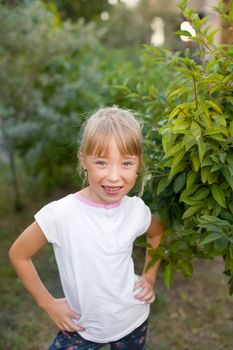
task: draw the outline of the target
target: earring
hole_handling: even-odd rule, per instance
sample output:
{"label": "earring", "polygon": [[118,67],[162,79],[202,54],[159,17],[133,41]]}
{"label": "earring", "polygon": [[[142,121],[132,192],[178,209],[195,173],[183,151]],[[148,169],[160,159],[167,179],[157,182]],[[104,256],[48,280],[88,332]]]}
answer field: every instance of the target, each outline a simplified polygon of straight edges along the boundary
{"label": "earring", "polygon": [[88,169],[84,169],[84,174],[85,180],[87,177],[87,173],[88,175],[87,170]]}

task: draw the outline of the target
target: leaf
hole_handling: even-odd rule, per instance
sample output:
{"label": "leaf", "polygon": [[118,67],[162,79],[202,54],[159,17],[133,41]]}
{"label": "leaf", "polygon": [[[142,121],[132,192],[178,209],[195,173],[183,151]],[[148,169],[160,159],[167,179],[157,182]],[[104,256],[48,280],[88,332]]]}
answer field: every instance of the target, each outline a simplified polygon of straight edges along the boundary
{"label": "leaf", "polygon": [[191,195],[195,192],[197,191],[197,190],[200,186],[200,184],[194,184],[190,186],[185,189],[182,193],[180,197],[180,201],[183,201],[183,198],[186,197],[190,196]]}
{"label": "leaf", "polygon": [[208,180],[210,171],[210,167],[203,167],[201,170],[201,177],[202,183],[206,183]]}
{"label": "leaf", "polygon": [[190,171],[187,177],[186,185],[188,189],[193,183],[194,183],[197,177],[197,174],[195,172],[191,171]]}
{"label": "leaf", "polygon": [[171,180],[172,179],[170,179],[166,176],[161,179],[160,180],[157,187],[157,195],[158,195],[162,192],[163,192],[166,187],[170,184]]}
{"label": "leaf", "polygon": [[213,166],[210,171],[213,172],[217,171],[223,168],[223,164],[217,164],[213,165]]}
{"label": "leaf", "polygon": [[178,165],[181,166],[181,163],[180,163],[186,153],[186,150],[183,148],[181,149],[175,154],[173,159],[172,162],[172,168],[174,168]]}
{"label": "leaf", "polygon": [[194,121],[192,121],[190,128],[191,134],[192,134],[194,138],[198,138],[201,137],[201,129],[199,125],[199,124]]}
{"label": "leaf", "polygon": [[205,103],[211,107],[217,112],[222,114],[223,113],[220,107],[218,106],[220,105],[218,105],[214,102],[210,100],[205,100]]}
{"label": "leaf", "polygon": [[212,127],[207,129],[207,131],[205,131],[204,135],[207,136],[216,134],[220,134],[221,133],[228,137],[229,135],[228,130],[224,127],[221,126],[217,127]]}
{"label": "leaf", "polygon": [[158,96],[159,94],[158,90],[152,85],[148,87],[150,88],[148,89],[149,93],[153,96]]}
{"label": "leaf", "polygon": [[221,238],[222,237],[221,234],[220,234],[216,232],[211,232],[213,233],[209,233],[205,238],[200,241],[199,245],[204,245],[214,241]]}
{"label": "leaf", "polygon": [[213,184],[211,187],[211,191],[214,198],[219,205],[224,208],[227,208],[225,201],[225,196],[224,192],[220,186],[216,184]]}
{"label": "leaf", "polygon": [[233,202],[232,202],[228,204],[228,206],[232,214],[233,214]]}
{"label": "leaf", "polygon": [[179,30],[174,33],[181,36],[189,37],[192,37],[192,34],[186,30]]}
{"label": "leaf", "polygon": [[210,189],[207,187],[203,187],[201,188],[195,192],[195,193],[191,198],[194,200],[202,200],[206,198],[210,193]]}
{"label": "leaf", "polygon": [[190,217],[203,208],[203,204],[201,204],[201,205],[189,207],[184,213],[182,217],[182,219],[186,219]]}
{"label": "leaf", "polygon": [[185,278],[189,278],[192,277],[193,273],[193,267],[191,263],[187,261],[183,261],[179,263],[178,266],[181,270],[183,274],[183,275]]}
{"label": "leaf", "polygon": [[[229,128],[230,136],[233,137],[233,121],[231,121],[229,125]],[[232,98],[233,100],[233,97]]]}
{"label": "leaf", "polygon": [[233,177],[231,175],[229,169],[228,171],[228,167],[227,167],[223,169],[223,172],[222,172],[227,182],[233,191]]}
{"label": "leaf", "polygon": [[206,150],[206,145],[202,140],[200,137],[197,141],[198,147],[198,151],[200,163],[201,163],[204,157]]}
{"label": "leaf", "polygon": [[186,179],[186,174],[184,173],[180,174],[176,177],[173,187],[176,194],[177,193],[184,187]]}
{"label": "leaf", "polygon": [[167,129],[163,132],[162,137],[162,145],[165,152],[165,153],[169,151],[168,150],[172,148],[174,141],[172,137],[171,131],[168,129]]}
{"label": "leaf", "polygon": [[174,155],[180,151],[183,147],[182,146],[182,142],[180,142],[176,144],[167,151],[164,156],[163,159],[166,159]]}
{"label": "leaf", "polygon": [[173,97],[177,96],[180,96],[189,91],[189,88],[187,87],[181,87],[177,89],[176,89],[169,94],[167,98],[169,102]]}
{"label": "leaf", "polygon": [[186,150],[186,152],[192,147],[196,144],[196,141],[194,137],[190,135],[185,135],[182,142],[182,146],[184,146]]}
{"label": "leaf", "polygon": [[215,135],[210,135],[210,139],[211,138],[218,141],[223,142],[225,142],[225,138],[220,134],[213,134]]}
{"label": "leaf", "polygon": [[225,115],[221,114],[213,114],[212,117],[216,122],[217,123],[221,126],[226,127],[226,119]]}
{"label": "leaf", "polygon": [[174,274],[174,269],[172,264],[170,263],[166,265],[162,273],[163,280],[168,290],[171,286]]}
{"label": "leaf", "polygon": [[198,172],[200,165],[200,161],[198,156],[197,155],[193,155],[192,154],[191,159],[193,166],[195,172]]}

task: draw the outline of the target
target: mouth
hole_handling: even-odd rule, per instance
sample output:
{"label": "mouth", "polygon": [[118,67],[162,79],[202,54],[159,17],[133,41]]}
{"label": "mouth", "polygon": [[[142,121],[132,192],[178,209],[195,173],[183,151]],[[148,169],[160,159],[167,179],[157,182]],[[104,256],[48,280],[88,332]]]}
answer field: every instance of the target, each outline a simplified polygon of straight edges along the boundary
{"label": "mouth", "polygon": [[111,194],[116,194],[120,192],[120,190],[124,187],[122,186],[102,186],[102,187],[106,193]]}

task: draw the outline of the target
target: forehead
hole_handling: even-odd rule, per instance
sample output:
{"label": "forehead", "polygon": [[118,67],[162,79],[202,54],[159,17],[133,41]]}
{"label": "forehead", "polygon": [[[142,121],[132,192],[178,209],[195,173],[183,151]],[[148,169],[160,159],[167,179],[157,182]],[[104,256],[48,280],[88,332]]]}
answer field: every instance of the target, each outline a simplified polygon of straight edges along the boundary
{"label": "forehead", "polygon": [[128,155],[135,156],[139,156],[139,151],[138,146],[135,141],[131,138],[127,137],[119,137],[119,135],[108,134],[101,137],[98,137],[101,135],[93,135],[93,136],[86,150],[86,154],[88,155],[105,156],[109,156],[110,153],[114,152],[118,152],[122,155],[124,156]]}

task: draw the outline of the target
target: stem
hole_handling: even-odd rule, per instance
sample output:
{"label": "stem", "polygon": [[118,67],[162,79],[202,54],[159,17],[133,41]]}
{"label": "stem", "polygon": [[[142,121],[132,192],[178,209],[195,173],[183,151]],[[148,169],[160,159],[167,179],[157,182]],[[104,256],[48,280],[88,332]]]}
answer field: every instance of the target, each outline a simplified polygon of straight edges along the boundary
{"label": "stem", "polygon": [[198,100],[197,93],[196,80],[193,68],[192,70],[193,82],[194,91],[195,101],[196,107],[196,111],[198,108]]}

